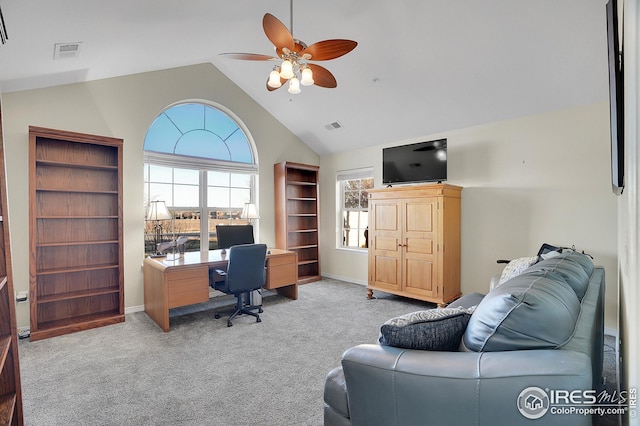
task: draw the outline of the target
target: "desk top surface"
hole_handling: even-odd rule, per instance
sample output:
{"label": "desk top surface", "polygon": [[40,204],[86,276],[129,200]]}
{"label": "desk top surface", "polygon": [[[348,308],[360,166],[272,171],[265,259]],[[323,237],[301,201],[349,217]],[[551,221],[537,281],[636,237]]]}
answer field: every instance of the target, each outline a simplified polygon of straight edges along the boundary
{"label": "desk top surface", "polygon": [[[199,252],[186,252],[181,256],[177,254],[175,256],[171,255],[157,258],[146,257],[144,262],[157,267],[163,268],[194,266],[205,264],[217,264],[226,263],[228,260],[228,250],[223,252],[223,250],[211,250],[207,253],[202,254]],[[268,251],[267,258],[295,253],[287,250],[274,248],[269,248]]]}

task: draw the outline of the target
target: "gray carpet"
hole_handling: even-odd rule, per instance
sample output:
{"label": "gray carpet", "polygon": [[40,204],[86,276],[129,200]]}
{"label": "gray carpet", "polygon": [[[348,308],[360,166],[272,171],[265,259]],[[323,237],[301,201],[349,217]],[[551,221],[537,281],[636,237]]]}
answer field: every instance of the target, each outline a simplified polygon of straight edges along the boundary
{"label": "gray carpet", "polygon": [[263,298],[262,323],[256,323],[254,318],[245,316],[235,319],[233,327],[227,328],[225,317],[215,321],[212,309],[233,301],[228,297],[191,308],[172,311],[171,332],[165,333],[142,312],[127,315],[124,323],[34,342],[25,339],[20,342],[20,356],[25,422],[27,426],[58,425],[322,425],[322,393],[326,373],[339,364],[343,351],[356,344],[376,342],[381,323],[391,317],[434,306],[423,302],[377,293],[378,299],[368,301],[364,286],[326,279],[320,282],[300,286],[298,301],[293,301],[274,294]]}

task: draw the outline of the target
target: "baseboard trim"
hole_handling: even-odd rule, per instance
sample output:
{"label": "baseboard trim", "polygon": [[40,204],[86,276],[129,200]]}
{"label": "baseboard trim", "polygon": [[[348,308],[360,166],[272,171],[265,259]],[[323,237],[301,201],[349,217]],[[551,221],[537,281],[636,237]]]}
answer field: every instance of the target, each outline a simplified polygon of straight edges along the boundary
{"label": "baseboard trim", "polygon": [[333,279],[357,284],[365,286],[367,285],[367,281],[365,280],[358,280],[348,277],[344,277],[339,275],[329,274],[323,272],[321,276]]}
{"label": "baseboard trim", "polygon": [[138,306],[126,307],[125,308],[125,315],[137,312],[143,312],[144,310],[144,305],[136,305]]}

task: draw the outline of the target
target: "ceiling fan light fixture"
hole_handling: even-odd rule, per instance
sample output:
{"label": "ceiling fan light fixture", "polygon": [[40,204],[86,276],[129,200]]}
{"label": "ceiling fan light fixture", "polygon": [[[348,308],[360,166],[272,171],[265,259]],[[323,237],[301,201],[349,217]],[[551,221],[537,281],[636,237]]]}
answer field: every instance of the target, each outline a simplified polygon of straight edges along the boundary
{"label": "ceiling fan light fixture", "polygon": [[284,60],[281,65],[280,70],[280,77],[284,79],[288,80],[294,77],[295,75],[293,71],[293,66],[292,62],[288,60]]}
{"label": "ceiling fan light fixture", "polygon": [[269,75],[268,86],[275,89],[281,87],[282,83],[281,84],[280,73],[277,69],[273,69]]}
{"label": "ceiling fan light fixture", "polygon": [[291,94],[298,94],[301,92],[300,85],[298,78],[294,77],[289,80],[289,85],[288,92]]}
{"label": "ceiling fan light fixture", "polygon": [[313,75],[313,73],[311,69],[307,67],[306,67],[302,69],[300,83],[305,86],[309,86],[314,84]]}

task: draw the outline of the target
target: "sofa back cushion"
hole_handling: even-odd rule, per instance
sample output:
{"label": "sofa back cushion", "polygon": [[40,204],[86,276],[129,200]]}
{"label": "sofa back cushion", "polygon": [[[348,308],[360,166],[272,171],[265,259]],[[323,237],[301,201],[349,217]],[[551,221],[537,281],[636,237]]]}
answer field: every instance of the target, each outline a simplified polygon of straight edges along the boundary
{"label": "sofa back cushion", "polygon": [[576,294],[579,300],[582,300],[589,284],[589,278],[593,271],[593,264],[591,260],[588,256],[574,252],[564,252],[557,256],[540,261],[523,272],[528,273],[535,271],[553,271],[561,275],[565,282],[570,285]]}
{"label": "sofa back cushion", "polygon": [[477,352],[505,351],[509,350],[558,348],[568,341],[573,334],[580,309],[580,303],[572,287],[567,284],[562,275],[552,271],[541,270],[528,272],[511,279],[487,294],[478,305],[471,317],[463,337],[463,344],[466,349]]}

